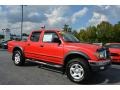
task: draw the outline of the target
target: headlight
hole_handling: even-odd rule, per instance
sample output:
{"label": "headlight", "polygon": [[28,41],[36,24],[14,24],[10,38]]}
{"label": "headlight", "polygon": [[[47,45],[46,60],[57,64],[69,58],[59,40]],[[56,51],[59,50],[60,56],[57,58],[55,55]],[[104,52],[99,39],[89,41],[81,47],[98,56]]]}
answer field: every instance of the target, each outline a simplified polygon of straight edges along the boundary
{"label": "headlight", "polygon": [[104,49],[100,49],[96,51],[95,55],[97,58],[104,59],[106,58],[106,50]]}
{"label": "headlight", "polygon": [[99,55],[100,58],[105,58],[104,52],[100,52]]}

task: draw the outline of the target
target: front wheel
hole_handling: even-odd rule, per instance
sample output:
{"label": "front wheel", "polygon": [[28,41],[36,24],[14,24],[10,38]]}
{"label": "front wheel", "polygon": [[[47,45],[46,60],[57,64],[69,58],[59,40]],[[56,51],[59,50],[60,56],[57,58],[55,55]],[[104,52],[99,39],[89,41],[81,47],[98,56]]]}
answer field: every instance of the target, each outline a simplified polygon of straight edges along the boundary
{"label": "front wheel", "polygon": [[72,81],[76,83],[82,83],[86,82],[89,78],[90,73],[88,64],[86,64],[88,63],[83,60],[78,58],[74,59],[73,59],[68,62],[66,69],[66,73],[68,78]]}
{"label": "front wheel", "polygon": [[13,56],[13,60],[15,65],[20,66],[22,66],[25,62],[24,56],[22,55],[21,51],[17,50],[19,51],[14,51]]}

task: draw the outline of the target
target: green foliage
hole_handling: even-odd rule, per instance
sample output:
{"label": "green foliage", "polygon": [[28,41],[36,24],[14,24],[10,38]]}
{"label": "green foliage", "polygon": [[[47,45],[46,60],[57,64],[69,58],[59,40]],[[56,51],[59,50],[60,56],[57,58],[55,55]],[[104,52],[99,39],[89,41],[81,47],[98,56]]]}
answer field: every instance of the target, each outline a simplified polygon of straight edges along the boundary
{"label": "green foliage", "polygon": [[85,29],[81,29],[80,32],[79,32],[75,35],[79,40],[83,42],[98,43],[105,43],[116,42],[120,42],[120,22],[116,23],[118,24],[113,25],[108,22],[104,21],[102,22],[96,26],[92,26],[88,27]]}
{"label": "green foliage", "polygon": [[114,37],[113,38],[115,42],[120,42],[120,22],[117,23],[119,24],[115,24],[114,27],[114,32],[113,33]]}
{"label": "green foliage", "polygon": [[22,33],[22,36],[30,36],[28,34],[24,33]]}
{"label": "green foliage", "polygon": [[72,30],[73,29],[68,26],[70,25],[65,24],[63,28],[63,31],[67,32],[71,32]]}
{"label": "green foliage", "polygon": [[101,23],[96,26],[90,26],[85,29],[82,29],[78,32],[75,30],[72,31],[72,28],[68,27],[70,26],[65,24],[63,30],[64,31],[73,33],[81,42],[96,43],[104,43],[102,44],[107,43],[116,42],[120,42],[120,22],[116,23],[118,24],[113,25],[110,23],[106,21],[102,21]]}

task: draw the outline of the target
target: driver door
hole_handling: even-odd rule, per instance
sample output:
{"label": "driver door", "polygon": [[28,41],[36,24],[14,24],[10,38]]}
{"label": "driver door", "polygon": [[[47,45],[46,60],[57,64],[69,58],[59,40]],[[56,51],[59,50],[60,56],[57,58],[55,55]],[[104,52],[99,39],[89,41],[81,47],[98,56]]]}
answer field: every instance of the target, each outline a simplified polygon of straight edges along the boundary
{"label": "driver door", "polygon": [[63,54],[63,44],[60,42],[58,41],[60,40],[59,37],[56,32],[49,31],[45,31],[44,34],[43,39],[41,45],[41,53],[42,59],[47,61],[50,62],[57,63],[58,64],[62,64]]}

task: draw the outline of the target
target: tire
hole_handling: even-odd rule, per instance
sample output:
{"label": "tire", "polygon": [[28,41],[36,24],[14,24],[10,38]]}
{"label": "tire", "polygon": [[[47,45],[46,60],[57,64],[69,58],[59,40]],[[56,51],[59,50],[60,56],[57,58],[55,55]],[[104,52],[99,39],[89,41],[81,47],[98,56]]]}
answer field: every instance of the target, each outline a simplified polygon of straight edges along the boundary
{"label": "tire", "polygon": [[25,61],[25,59],[21,51],[19,50],[15,51],[14,51],[13,55],[13,59],[14,63],[16,66],[20,66],[24,65]]}
{"label": "tire", "polygon": [[68,78],[72,81],[76,83],[82,83],[83,84],[87,82],[90,76],[90,71],[88,63],[84,60],[79,58],[77,58],[70,60],[67,64],[66,69],[66,73]]}

